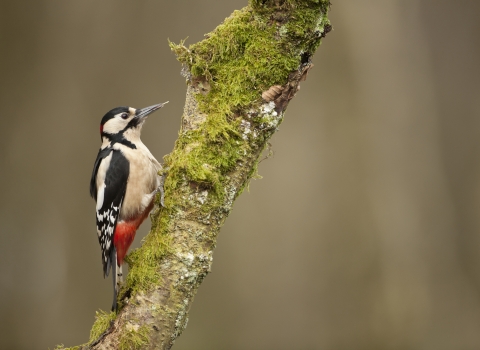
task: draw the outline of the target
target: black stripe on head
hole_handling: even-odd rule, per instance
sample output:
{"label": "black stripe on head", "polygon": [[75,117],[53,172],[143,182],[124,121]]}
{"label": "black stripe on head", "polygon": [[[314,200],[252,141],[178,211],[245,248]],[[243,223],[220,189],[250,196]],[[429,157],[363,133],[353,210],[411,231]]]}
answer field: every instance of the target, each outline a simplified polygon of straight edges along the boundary
{"label": "black stripe on head", "polygon": [[117,107],[111,110],[105,114],[101,121],[101,125],[103,126],[108,120],[112,119],[116,115],[123,112],[130,113],[129,111],[129,107],[125,106],[120,106],[122,107]]}
{"label": "black stripe on head", "polygon": [[110,147],[112,147],[115,143],[119,143],[124,145],[132,149],[136,149],[136,145],[124,138],[123,132],[126,130],[122,130],[122,131],[114,135],[102,132],[101,135],[102,137],[106,137],[110,142],[111,143]]}
{"label": "black stripe on head", "polygon": [[137,117],[135,117],[131,119],[123,131],[125,131],[130,128],[133,128],[137,127],[140,122],[140,119]]}

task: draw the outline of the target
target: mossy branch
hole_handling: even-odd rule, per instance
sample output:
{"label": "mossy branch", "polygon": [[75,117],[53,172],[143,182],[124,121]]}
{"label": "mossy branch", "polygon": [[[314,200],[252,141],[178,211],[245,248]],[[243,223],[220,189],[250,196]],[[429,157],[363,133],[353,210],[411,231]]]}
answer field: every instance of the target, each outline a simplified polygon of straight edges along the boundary
{"label": "mossy branch", "polygon": [[286,107],[298,90],[300,81],[304,80],[312,65],[310,59],[331,27],[327,15],[329,0],[250,0],[249,7],[236,11],[202,41],[187,48],[183,44],[169,44],[184,67],[182,71],[187,80],[187,93],[181,128],[173,152],[164,158],[166,171],[165,192],[165,207],[156,209],[152,216],[152,228],[140,248],[131,253],[127,259],[131,269],[119,298],[119,314],[97,313],[97,320],[92,328],[90,343],[75,347],[81,349],[170,349],[187,324],[188,312],[199,285],[210,270],[217,235],[232,207],[234,201],[255,173],[261,153],[283,119]]}

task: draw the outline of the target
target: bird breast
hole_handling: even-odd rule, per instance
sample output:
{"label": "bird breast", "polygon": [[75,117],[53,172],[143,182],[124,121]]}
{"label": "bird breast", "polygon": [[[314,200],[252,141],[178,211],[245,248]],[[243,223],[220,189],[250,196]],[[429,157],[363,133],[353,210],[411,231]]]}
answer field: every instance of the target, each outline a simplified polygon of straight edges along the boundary
{"label": "bird breast", "polygon": [[122,205],[119,219],[127,221],[134,219],[140,215],[143,215],[144,211],[149,207],[154,198],[155,191],[160,185],[160,177],[157,172],[162,169],[158,162],[143,144],[136,144],[137,148],[133,149],[120,145],[120,149],[129,161],[129,175],[126,193]]}

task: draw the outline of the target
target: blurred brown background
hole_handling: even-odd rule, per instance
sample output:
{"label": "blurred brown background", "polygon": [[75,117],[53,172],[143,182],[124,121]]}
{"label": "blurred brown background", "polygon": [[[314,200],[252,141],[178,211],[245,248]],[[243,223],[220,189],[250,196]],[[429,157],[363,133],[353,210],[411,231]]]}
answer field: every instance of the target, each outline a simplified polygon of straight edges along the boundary
{"label": "blurred brown background", "polygon": [[[211,273],[203,283],[191,310],[188,328],[178,340],[174,349],[480,349],[480,20],[480,1],[415,0],[339,1],[333,1],[330,17],[334,28],[313,58],[315,66],[288,110],[287,117],[272,142],[275,156],[261,163],[260,170],[263,180],[252,181],[249,192],[240,196],[220,236]],[[144,142],[159,159],[171,151],[176,138],[185,95],[185,81],[179,74],[180,66],[168,48],[167,37],[176,42],[188,36],[188,43],[197,42],[235,9],[245,6],[247,1],[195,1],[36,0],[0,2],[0,177],[0,348],[5,349],[46,349],[60,343],[71,346],[87,341],[96,310],[110,308],[111,281],[103,279],[94,218],[94,203],[87,193],[91,170],[100,143],[98,125],[104,113],[120,104],[141,107],[169,100],[171,104],[150,118],[143,135]],[[135,242],[136,246],[149,228],[145,223]]]}

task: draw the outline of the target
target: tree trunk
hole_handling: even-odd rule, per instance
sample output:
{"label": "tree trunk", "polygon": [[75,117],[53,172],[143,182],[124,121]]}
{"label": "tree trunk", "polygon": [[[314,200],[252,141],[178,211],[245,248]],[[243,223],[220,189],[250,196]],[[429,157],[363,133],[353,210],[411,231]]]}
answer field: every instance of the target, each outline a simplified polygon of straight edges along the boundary
{"label": "tree trunk", "polygon": [[319,45],[321,40],[331,29],[327,16],[329,0],[250,0],[249,5],[242,10],[236,11],[202,41],[187,48],[182,44],[169,44],[183,66],[182,72],[187,81],[186,101],[179,135],[172,153],[165,157],[165,207],[156,209],[152,216],[152,228],[141,247],[130,254],[127,259],[130,270],[119,298],[119,314],[99,313],[92,329],[90,343],[77,347],[83,349],[170,349],[187,324],[189,310],[198,287],[210,270],[217,235],[232,207],[234,201],[255,174],[259,159],[269,140],[283,119],[285,110],[312,66],[310,59]]}

